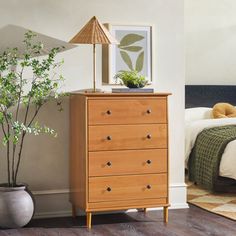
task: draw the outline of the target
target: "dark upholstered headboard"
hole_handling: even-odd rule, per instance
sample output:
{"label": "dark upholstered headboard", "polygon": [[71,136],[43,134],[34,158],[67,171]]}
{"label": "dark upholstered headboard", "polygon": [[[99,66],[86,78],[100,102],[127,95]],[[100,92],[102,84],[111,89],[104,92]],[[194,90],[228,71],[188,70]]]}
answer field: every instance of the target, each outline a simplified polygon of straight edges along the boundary
{"label": "dark upholstered headboard", "polygon": [[236,86],[222,85],[186,85],[185,88],[185,106],[186,108],[197,107],[213,107],[215,103],[220,102],[226,102],[231,103],[231,104],[236,106]]}

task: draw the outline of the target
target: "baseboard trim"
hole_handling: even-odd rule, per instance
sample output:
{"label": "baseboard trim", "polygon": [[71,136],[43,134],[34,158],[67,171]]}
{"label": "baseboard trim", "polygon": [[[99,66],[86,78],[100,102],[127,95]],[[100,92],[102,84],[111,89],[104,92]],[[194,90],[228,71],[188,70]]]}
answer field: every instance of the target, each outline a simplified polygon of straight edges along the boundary
{"label": "baseboard trim", "polygon": [[33,195],[37,196],[42,195],[46,195],[61,194],[67,194],[69,193],[69,189],[54,189],[52,190],[44,190],[32,191]]}
{"label": "baseboard trim", "polygon": [[[189,208],[189,206],[186,202],[185,204],[171,204],[169,208],[170,209],[185,209]],[[163,207],[158,207],[154,208],[148,208],[147,211],[152,211],[163,210]],[[127,210],[127,212],[137,212],[137,210],[135,209],[131,209]]]}
{"label": "baseboard trim", "polygon": [[[62,217],[72,216],[70,205],[68,204],[69,198],[69,189],[54,189],[52,190],[46,190],[32,191],[36,199],[36,204],[38,204],[34,218],[37,219],[45,218]],[[170,200],[171,204],[169,209],[181,209],[188,208],[188,204],[186,202],[186,183],[175,183],[170,185]],[[162,208],[148,208],[148,211],[162,210]],[[137,209],[130,209],[126,212],[135,212]],[[84,213],[80,211],[79,215],[83,215]],[[63,206],[60,210],[58,206]],[[111,213],[113,212],[108,212]]]}
{"label": "baseboard trim", "polygon": [[66,211],[59,211],[49,212],[45,212],[35,213],[34,217],[32,218],[36,219],[49,218],[64,217],[72,216],[72,212],[68,210]]}
{"label": "baseboard trim", "polygon": [[171,209],[185,209],[189,208],[189,204],[187,203],[177,203],[172,205],[168,208]]}
{"label": "baseboard trim", "polygon": [[[72,216],[72,212],[70,211],[56,211],[54,212],[45,212],[37,213],[34,215],[34,219],[50,218],[63,217],[67,217]],[[168,208],[171,209],[185,209],[189,208],[189,206],[186,202],[185,204],[173,204]],[[162,207],[158,207],[156,208],[148,208],[147,211],[152,211],[163,210],[163,208]],[[125,212],[137,212],[137,209],[129,209]],[[125,211],[112,211],[108,214],[114,213],[114,214],[118,212],[123,212]],[[85,213],[82,212],[78,215],[82,216],[86,214]],[[104,214],[104,212],[98,212],[95,214]]]}

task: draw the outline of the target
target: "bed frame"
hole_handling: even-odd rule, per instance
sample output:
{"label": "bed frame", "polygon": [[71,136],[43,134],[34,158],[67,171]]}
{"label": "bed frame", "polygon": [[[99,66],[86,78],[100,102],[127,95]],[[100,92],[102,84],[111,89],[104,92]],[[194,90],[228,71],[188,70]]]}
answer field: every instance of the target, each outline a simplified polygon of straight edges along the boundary
{"label": "bed frame", "polygon": [[[213,107],[216,103],[221,102],[226,102],[236,106],[236,86],[230,85],[186,85],[185,88],[185,108],[202,107]],[[217,182],[216,191],[221,192],[227,192],[236,193],[236,180],[219,176],[217,180]]]}
{"label": "bed frame", "polygon": [[199,107],[213,107],[215,103],[221,102],[225,102],[230,103],[236,106],[236,86],[232,85],[186,85],[185,88],[185,106],[186,108]]}

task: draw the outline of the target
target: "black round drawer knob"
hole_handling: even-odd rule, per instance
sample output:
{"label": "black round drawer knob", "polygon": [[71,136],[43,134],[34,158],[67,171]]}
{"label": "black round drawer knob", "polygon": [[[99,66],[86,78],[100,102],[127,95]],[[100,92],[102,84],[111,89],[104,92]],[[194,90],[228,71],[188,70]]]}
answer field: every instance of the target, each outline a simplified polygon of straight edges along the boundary
{"label": "black round drawer knob", "polygon": [[151,112],[151,109],[149,109],[145,112],[147,112],[147,114],[151,114],[152,110]]}
{"label": "black round drawer knob", "polygon": [[107,191],[110,192],[111,192],[112,189],[109,187],[107,187]]}
{"label": "black round drawer knob", "polygon": [[107,140],[112,140],[112,137],[111,136],[107,136]]}
{"label": "black round drawer knob", "polygon": [[147,160],[146,162],[147,164],[151,164],[153,162],[151,160]]}
{"label": "black round drawer knob", "polygon": [[146,185],[147,189],[151,189],[151,185],[147,185],[147,187]]}
{"label": "black round drawer knob", "polygon": [[151,137],[151,134],[148,134],[147,137],[149,139],[151,139],[152,135]]}
{"label": "black round drawer knob", "polygon": [[111,161],[107,162],[107,166],[111,166],[113,164],[110,162]]}
{"label": "black round drawer knob", "polygon": [[109,115],[113,114],[112,113],[111,110],[107,110],[106,114],[107,113]]}

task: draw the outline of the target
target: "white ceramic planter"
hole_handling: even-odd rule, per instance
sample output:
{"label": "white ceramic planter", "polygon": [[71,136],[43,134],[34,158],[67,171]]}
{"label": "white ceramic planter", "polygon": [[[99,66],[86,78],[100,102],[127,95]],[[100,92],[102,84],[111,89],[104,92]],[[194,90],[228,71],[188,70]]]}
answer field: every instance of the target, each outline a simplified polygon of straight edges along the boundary
{"label": "white ceramic planter", "polygon": [[32,218],[34,211],[34,204],[32,198],[28,192],[26,190],[26,186],[20,186],[18,187],[0,187],[0,227],[3,228],[19,228],[25,226]]}

